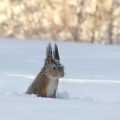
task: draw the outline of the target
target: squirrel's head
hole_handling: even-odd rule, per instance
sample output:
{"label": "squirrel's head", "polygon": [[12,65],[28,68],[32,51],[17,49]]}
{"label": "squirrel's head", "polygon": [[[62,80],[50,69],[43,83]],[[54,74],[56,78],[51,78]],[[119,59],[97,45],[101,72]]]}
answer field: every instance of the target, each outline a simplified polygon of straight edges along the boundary
{"label": "squirrel's head", "polygon": [[60,59],[58,49],[57,44],[55,44],[53,52],[52,53],[52,48],[50,42],[46,50],[46,55],[45,64],[44,68],[45,66],[45,75],[49,78],[54,79],[58,79],[63,77],[64,75],[64,68],[62,64],[60,63]]}

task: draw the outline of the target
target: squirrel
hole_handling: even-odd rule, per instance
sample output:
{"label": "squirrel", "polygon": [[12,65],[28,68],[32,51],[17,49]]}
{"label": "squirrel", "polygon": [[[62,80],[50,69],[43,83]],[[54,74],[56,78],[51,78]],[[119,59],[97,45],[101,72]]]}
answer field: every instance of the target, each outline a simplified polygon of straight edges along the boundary
{"label": "squirrel", "polygon": [[60,59],[58,49],[57,44],[54,45],[54,49],[52,53],[52,48],[50,43],[49,43],[47,48],[46,51],[46,57],[44,65],[40,72],[35,79],[26,92],[28,94],[35,94],[39,97],[45,97],[52,98],[56,98],[56,93],[58,88],[59,78],[65,77],[64,76],[64,66],[60,63]]}

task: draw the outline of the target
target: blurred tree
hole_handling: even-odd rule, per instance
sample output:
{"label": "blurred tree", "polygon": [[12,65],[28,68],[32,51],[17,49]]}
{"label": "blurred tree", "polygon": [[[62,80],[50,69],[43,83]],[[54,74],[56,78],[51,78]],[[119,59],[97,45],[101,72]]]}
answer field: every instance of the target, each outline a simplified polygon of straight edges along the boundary
{"label": "blurred tree", "polygon": [[81,26],[85,19],[84,9],[84,5],[85,1],[83,0],[77,0],[77,4],[78,4],[76,8],[77,18],[77,25],[74,30],[73,35],[75,41],[81,41],[80,35],[81,37],[80,33],[81,35],[82,27]]}
{"label": "blurred tree", "polygon": [[117,20],[115,19],[119,19],[120,17],[120,12],[119,14],[120,11],[116,13],[116,10],[120,8],[120,4],[119,0],[112,0],[111,4],[111,8],[108,12],[107,10],[108,22],[108,27],[107,31],[108,35],[109,44],[112,44],[114,41],[113,36],[114,32],[113,34],[114,27],[115,29],[114,22]]}

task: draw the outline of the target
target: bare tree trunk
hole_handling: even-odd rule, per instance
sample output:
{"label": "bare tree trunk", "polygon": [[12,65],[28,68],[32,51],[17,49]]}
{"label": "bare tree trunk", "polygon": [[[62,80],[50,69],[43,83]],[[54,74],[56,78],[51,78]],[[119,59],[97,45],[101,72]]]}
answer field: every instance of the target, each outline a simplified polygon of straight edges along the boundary
{"label": "bare tree trunk", "polygon": [[113,43],[113,37],[112,39],[113,33],[113,24],[111,20],[110,23],[108,25],[108,38],[109,42],[108,40],[109,44],[111,44]]}
{"label": "bare tree trunk", "polygon": [[95,30],[93,30],[92,34],[91,43],[94,43],[95,39]]}

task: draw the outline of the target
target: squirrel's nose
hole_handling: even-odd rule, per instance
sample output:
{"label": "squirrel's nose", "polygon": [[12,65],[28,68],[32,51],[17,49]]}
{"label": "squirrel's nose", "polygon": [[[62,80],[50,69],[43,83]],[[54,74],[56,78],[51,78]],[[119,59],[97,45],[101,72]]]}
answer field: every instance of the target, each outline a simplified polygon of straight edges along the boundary
{"label": "squirrel's nose", "polygon": [[62,65],[61,64],[59,68],[61,69],[59,70],[64,70],[64,66]]}

